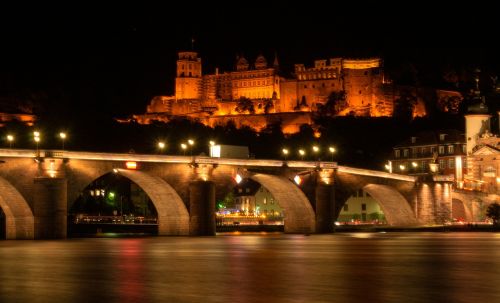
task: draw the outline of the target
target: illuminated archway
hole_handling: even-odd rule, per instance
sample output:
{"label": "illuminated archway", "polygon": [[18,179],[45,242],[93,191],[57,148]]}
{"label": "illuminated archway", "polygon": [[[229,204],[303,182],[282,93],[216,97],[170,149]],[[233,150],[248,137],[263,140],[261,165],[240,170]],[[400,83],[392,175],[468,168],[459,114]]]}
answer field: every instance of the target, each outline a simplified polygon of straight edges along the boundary
{"label": "illuminated archway", "polygon": [[305,195],[296,185],[286,178],[278,176],[261,174],[256,174],[249,177],[251,179],[259,183],[267,189],[278,202],[284,211],[284,229],[285,233],[314,233],[316,224],[314,211],[309,201]]}
{"label": "illuminated archway", "polygon": [[189,235],[189,214],[185,205],[177,193],[169,184],[159,177],[153,176],[141,171],[119,169],[115,169],[115,173],[128,179],[133,182],[145,192],[151,201],[156,210],[158,218],[158,235]]}
{"label": "illuminated archway", "polygon": [[5,232],[6,239],[34,239],[34,216],[27,202],[17,190],[6,180],[0,177],[0,205],[5,215],[5,221],[6,225]]}
{"label": "illuminated archway", "polygon": [[386,220],[389,225],[399,226],[410,225],[417,225],[417,220],[415,215],[406,199],[395,189],[386,185],[370,184],[363,187],[363,190],[369,194],[373,198],[378,202],[384,213]]}

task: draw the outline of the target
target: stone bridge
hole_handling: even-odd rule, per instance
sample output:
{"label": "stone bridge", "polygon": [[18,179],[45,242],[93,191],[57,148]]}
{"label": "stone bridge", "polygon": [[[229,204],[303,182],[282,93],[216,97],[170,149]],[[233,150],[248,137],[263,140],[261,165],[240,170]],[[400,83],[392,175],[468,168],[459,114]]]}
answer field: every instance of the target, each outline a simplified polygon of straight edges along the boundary
{"label": "stone bridge", "polygon": [[[450,219],[452,210],[451,181],[426,179],[369,170],[340,166],[333,162],[318,162],[220,158],[154,155],[97,153],[42,150],[37,152],[30,150],[0,149],[0,206],[5,215],[6,239],[24,239],[65,238],[67,233],[67,212],[86,187],[101,176],[111,173],[120,174],[138,185],[150,198],[158,213],[158,235],[215,235],[215,201],[222,198],[234,188],[236,176],[252,179],[268,189],[284,210],[284,227],[286,233],[324,233],[332,230],[334,220],[349,197],[359,189],[366,191],[379,203],[389,224],[398,226],[439,223]],[[133,162],[137,165],[136,169],[126,169],[126,162]],[[295,182],[300,177],[300,186]]]}

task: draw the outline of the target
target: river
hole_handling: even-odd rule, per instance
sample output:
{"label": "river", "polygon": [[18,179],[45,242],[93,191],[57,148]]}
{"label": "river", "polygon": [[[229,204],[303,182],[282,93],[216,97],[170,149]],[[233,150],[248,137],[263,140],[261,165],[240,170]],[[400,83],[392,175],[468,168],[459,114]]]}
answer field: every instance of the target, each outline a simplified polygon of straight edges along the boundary
{"label": "river", "polygon": [[288,235],[276,233],[239,234],[235,233],[219,234],[215,237],[182,237],[102,238],[26,241],[0,241],[0,302],[49,302],[53,303],[66,302],[259,302],[452,302],[500,302],[500,233],[397,233],[358,233],[321,235]]}

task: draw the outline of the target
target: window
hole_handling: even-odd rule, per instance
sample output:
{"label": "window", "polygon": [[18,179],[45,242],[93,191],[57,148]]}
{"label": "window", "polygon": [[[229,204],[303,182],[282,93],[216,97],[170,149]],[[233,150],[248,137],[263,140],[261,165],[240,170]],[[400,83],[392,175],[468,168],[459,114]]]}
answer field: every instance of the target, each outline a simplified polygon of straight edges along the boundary
{"label": "window", "polygon": [[446,134],[439,134],[439,139],[440,141],[444,141],[445,140]]}
{"label": "window", "polygon": [[348,204],[346,203],[343,208],[344,211],[348,211]]}
{"label": "window", "polygon": [[436,148],[434,147],[432,147],[430,148],[431,154],[434,154],[436,152]]}
{"label": "window", "polygon": [[266,205],[267,205],[267,200],[266,196],[263,200],[263,204]]}
{"label": "window", "polygon": [[272,198],[270,198],[270,204],[274,204],[274,199]]}
{"label": "window", "polygon": [[395,158],[400,158],[400,150],[395,150]]}
{"label": "window", "polygon": [[248,193],[250,192],[250,188],[246,188],[245,190],[247,194]]}
{"label": "window", "polygon": [[442,155],[445,153],[445,147],[443,146],[439,146],[439,154]]}
{"label": "window", "polygon": [[304,85],[304,89],[307,89],[307,85]]}
{"label": "window", "polygon": [[449,145],[448,148],[448,154],[453,154],[454,152],[454,146],[453,145]]}
{"label": "window", "polygon": [[363,197],[363,190],[361,189],[359,189],[357,195],[359,197]]}
{"label": "window", "polygon": [[239,193],[242,193],[243,191],[242,187],[241,189],[240,187],[238,190]]}
{"label": "window", "polygon": [[424,155],[426,154],[427,150],[425,147],[422,147],[421,150],[421,154]]}
{"label": "window", "polygon": [[418,138],[414,137],[411,137],[411,143],[416,143],[416,139]]}
{"label": "window", "polygon": [[366,211],[366,204],[364,203],[361,204],[361,209],[362,211]]}
{"label": "window", "polygon": [[449,159],[448,162],[448,167],[449,169],[453,169],[454,167],[454,159]]}
{"label": "window", "polygon": [[404,157],[408,157],[409,155],[409,150],[408,149],[404,149],[403,154]]}
{"label": "window", "polygon": [[417,157],[418,153],[418,149],[416,148],[412,148],[412,157],[415,157],[413,158]]}
{"label": "window", "polygon": [[440,169],[444,169],[446,164],[445,165],[445,161],[444,159],[440,159],[439,161],[439,165]]}
{"label": "window", "polygon": [[466,153],[466,145],[462,145],[462,151],[465,155]]}

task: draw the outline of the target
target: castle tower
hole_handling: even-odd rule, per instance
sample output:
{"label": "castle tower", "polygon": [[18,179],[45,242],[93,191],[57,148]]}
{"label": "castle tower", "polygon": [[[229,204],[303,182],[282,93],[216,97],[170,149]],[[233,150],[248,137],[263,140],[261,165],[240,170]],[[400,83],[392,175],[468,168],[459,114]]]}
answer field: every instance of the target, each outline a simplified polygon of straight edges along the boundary
{"label": "castle tower", "polygon": [[199,58],[197,52],[191,51],[187,51],[183,52],[178,52],[179,59],[177,61],[177,70],[176,83],[175,94],[177,99],[199,99],[201,96],[201,85],[202,73],[201,58]]}
{"label": "castle tower", "polygon": [[488,108],[485,102],[484,97],[481,97],[481,93],[479,89],[479,78],[480,77],[476,76],[476,88],[474,92],[473,100],[470,106],[468,106],[467,114],[465,115],[466,123],[466,143],[467,155],[471,154],[473,149],[477,144],[478,139],[481,135],[490,130],[490,117],[491,117],[488,113]]}

